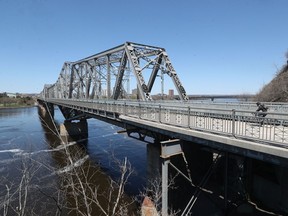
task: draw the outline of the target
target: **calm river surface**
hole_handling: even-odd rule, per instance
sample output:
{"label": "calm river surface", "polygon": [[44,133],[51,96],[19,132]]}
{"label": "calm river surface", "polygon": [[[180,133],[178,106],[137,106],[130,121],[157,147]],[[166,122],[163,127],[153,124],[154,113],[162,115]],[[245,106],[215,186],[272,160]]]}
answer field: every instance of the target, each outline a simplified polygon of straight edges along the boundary
{"label": "calm river surface", "polygon": [[[29,175],[32,176],[28,186],[33,188],[33,193],[28,194],[29,207],[37,215],[51,215],[55,215],[55,199],[59,185],[59,177],[55,174],[63,173],[68,170],[66,157],[63,153],[63,145],[60,141],[54,134],[53,124],[51,121],[41,124],[41,118],[38,114],[38,107],[31,108],[0,109],[0,172],[1,178],[0,187],[1,203],[9,195],[12,201],[16,202],[7,215],[16,215],[17,210],[19,210],[18,196],[11,194],[23,180],[24,170],[29,170]],[[133,196],[139,194],[141,190],[145,187],[146,179],[147,144],[127,136],[126,133],[121,134],[117,133],[121,128],[93,119],[88,119],[88,126],[89,134],[87,140],[83,143],[72,143],[74,150],[77,155],[81,155],[75,163],[81,164],[83,160],[100,169],[105,173],[92,178],[100,179],[104,182],[108,180],[107,175],[112,177],[112,179],[116,179],[120,177],[119,169],[115,164],[115,158],[122,161],[126,156],[131,164],[134,171],[126,185],[126,193]],[[54,118],[56,123],[63,123],[64,119],[58,109],[56,109]],[[36,202],[45,200],[46,206],[39,206]],[[0,216],[4,211],[1,205]],[[53,199],[49,196],[53,193]]]}

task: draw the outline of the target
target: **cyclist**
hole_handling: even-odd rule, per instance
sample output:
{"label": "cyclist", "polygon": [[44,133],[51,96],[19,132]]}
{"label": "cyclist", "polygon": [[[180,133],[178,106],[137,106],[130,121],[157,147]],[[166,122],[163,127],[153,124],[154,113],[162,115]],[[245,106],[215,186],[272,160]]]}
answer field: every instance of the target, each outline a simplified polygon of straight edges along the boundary
{"label": "cyclist", "polygon": [[[263,104],[259,102],[256,103],[256,104],[258,108],[257,109],[255,115],[255,116],[259,117],[263,117],[264,118],[267,114],[266,112],[268,111],[268,107],[267,107]],[[261,125],[263,125],[264,121],[263,119],[261,122]]]}

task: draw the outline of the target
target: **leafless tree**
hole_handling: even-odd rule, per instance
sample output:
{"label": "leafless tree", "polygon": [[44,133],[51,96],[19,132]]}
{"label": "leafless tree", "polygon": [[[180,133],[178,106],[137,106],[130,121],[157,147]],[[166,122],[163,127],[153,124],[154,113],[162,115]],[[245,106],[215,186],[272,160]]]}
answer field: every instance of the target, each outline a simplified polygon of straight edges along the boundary
{"label": "leafless tree", "polygon": [[[154,204],[157,211],[157,215],[161,216],[162,215],[161,211],[162,203],[162,179],[160,175],[159,176],[152,179],[148,181],[148,185],[145,188],[140,194],[138,198],[138,202],[141,202],[145,197],[149,197],[149,198]],[[171,191],[171,189],[176,189],[174,179],[179,175],[177,174],[174,176],[170,176],[168,183],[168,187]],[[179,210],[175,210],[171,208],[168,210],[169,214],[164,216],[175,216],[181,211]]]}
{"label": "leafless tree", "polygon": [[[80,215],[87,216],[96,214],[110,216],[131,215],[128,211],[129,206],[133,203],[133,200],[127,198],[124,192],[125,186],[132,172],[131,165],[126,158],[122,161],[117,161],[120,174],[120,177],[117,181],[110,178],[105,182],[102,181],[100,186],[95,179],[100,178],[103,174],[99,167],[95,167],[88,161],[86,155],[81,159],[75,161],[64,169],[57,173],[62,180],[62,191],[70,201],[66,205],[67,209]],[[82,161],[81,166],[79,161]]]}
{"label": "leafless tree", "polygon": [[[70,145],[66,143],[63,147],[61,152],[65,155],[66,161],[62,167],[54,168],[48,167],[50,173],[55,174],[59,178],[60,185],[52,185],[53,189],[53,193],[49,190],[45,191],[45,189],[32,184],[37,175],[39,170],[45,166],[44,163],[35,160],[28,154],[24,154],[19,172],[21,174],[18,182],[1,182],[4,187],[4,195],[0,199],[0,209],[2,216],[15,215],[20,216],[33,215],[37,215],[39,204],[33,205],[28,201],[32,199],[33,192],[37,191],[43,195],[47,200],[49,199],[58,208],[53,210],[54,215],[59,215],[74,213],[81,216],[103,215],[108,216],[115,216],[136,215],[137,209],[134,198],[133,200],[125,194],[125,187],[128,182],[133,170],[131,165],[126,157],[123,160],[115,159],[113,152],[111,152],[111,159],[118,171],[119,177],[117,179],[105,176],[101,168],[92,164],[86,151],[80,151],[78,145]],[[160,208],[161,200],[161,185],[155,180],[143,194],[149,195],[155,203],[157,208]],[[51,129],[56,136],[59,137],[60,143],[64,143],[55,124]],[[105,179],[105,181],[98,182],[99,178]]]}
{"label": "leafless tree", "polygon": [[34,211],[33,207],[29,206],[28,208],[28,197],[32,187],[32,181],[36,174],[40,170],[41,165],[33,162],[29,156],[25,155],[22,157],[21,168],[18,168],[20,174],[20,178],[18,182],[5,182],[6,193],[4,197],[0,203],[0,207],[3,211],[3,215],[5,216],[12,215],[10,214],[21,216],[28,215],[33,215]]}
{"label": "leafless tree", "polygon": [[[68,201],[65,205],[65,208],[80,215],[95,215],[95,211],[100,212],[98,214],[109,216],[126,215],[131,215],[131,213],[128,214],[128,209],[134,201],[125,195],[124,190],[130,176],[133,172],[132,167],[126,157],[123,161],[121,161],[115,158],[113,152],[111,152],[111,160],[115,163],[120,175],[119,179],[113,180],[110,176],[106,182],[103,181],[100,183],[94,180],[100,178],[98,177],[104,175],[100,168],[94,165],[88,160],[89,156],[83,151],[79,150],[80,146],[65,144],[63,149],[66,159],[66,166],[63,168],[55,172],[59,177],[62,183],[61,189],[62,196],[66,196]],[[68,139],[62,139],[55,124],[50,128],[63,144]]]}

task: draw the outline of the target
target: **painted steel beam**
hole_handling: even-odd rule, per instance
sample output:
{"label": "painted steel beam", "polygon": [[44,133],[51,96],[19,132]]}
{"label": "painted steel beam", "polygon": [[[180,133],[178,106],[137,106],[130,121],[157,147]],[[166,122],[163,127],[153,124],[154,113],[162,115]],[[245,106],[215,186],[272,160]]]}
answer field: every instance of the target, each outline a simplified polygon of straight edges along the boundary
{"label": "painted steel beam", "polygon": [[152,99],[149,92],[143,76],[141,70],[138,60],[139,60],[136,54],[134,47],[129,44],[127,44],[126,48],[126,52],[131,63],[137,82],[141,98],[145,101],[151,101]]}
{"label": "painted steel beam", "polygon": [[113,97],[114,100],[117,100],[121,92],[122,83],[124,72],[126,66],[127,60],[127,54],[125,53],[123,53],[123,55],[119,69],[116,81],[114,88]]}
{"label": "painted steel beam", "polygon": [[147,85],[148,91],[151,92],[153,85],[155,81],[157,75],[160,68],[160,66],[162,62],[162,55],[161,55],[159,56],[158,56],[155,64],[154,65],[149,81]]}
{"label": "painted steel beam", "polygon": [[167,73],[172,79],[177,90],[180,98],[181,100],[188,101],[189,99],[183,86],[181,83],[179,78],[170,61],[168,56],[166,52],[163,53],[163,57],[165,60],[166,66],[168,70]]}
{"label": "painted steel beam", "polygon": [[164,158],[168,158],[175,155],[181,154],[183,153],[181,145],[179,139],[173,139],[175,140],[162,141],[161,144],[161,157]]}

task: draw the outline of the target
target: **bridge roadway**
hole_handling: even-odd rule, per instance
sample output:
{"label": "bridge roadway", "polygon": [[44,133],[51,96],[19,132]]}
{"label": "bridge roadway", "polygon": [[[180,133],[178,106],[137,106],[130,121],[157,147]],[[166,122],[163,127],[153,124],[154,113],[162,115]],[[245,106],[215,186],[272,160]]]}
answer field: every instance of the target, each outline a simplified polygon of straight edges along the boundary
{"label": "bridge roadway", "polygon": [[[248,101],[250,99],[252,99],[256,96],[248,94],[244,95],[246,94],[236,95],[218,95],[214,94],[216,95],[188,95],[189,100],[193,100],[198,99],[196,100],[203,99],[209,99],[213,101],[215,99],[237,99]],[[177,98],[177,96],[174,97]]]}
{"label": "bridge roadway", "polygon": [[[179,103],[147,102],[139,102],[122,100],[101,100],[54,99],[42,99],[43,101],[64,107],[69,108],[83,112],[86,116],[100,119],[127,129],[133,132],[140,131],[144,134],[148,134],[159,133],[170,137],[198,143],[214,148],[244,155],[264,160],[272,161],[277,164],[288,158],[288,116],[287,112],[270,113],[264,118],[255,117],[251,114],[251,110],[237,110],[230,106],[229,109],[215,106],[209,108],[189,103],[177,102]],[[233,105],[239,107],[239,104]],[[279,107],[274,110],[280,110]],[[260,124],[263,120],[263,126]]]}

